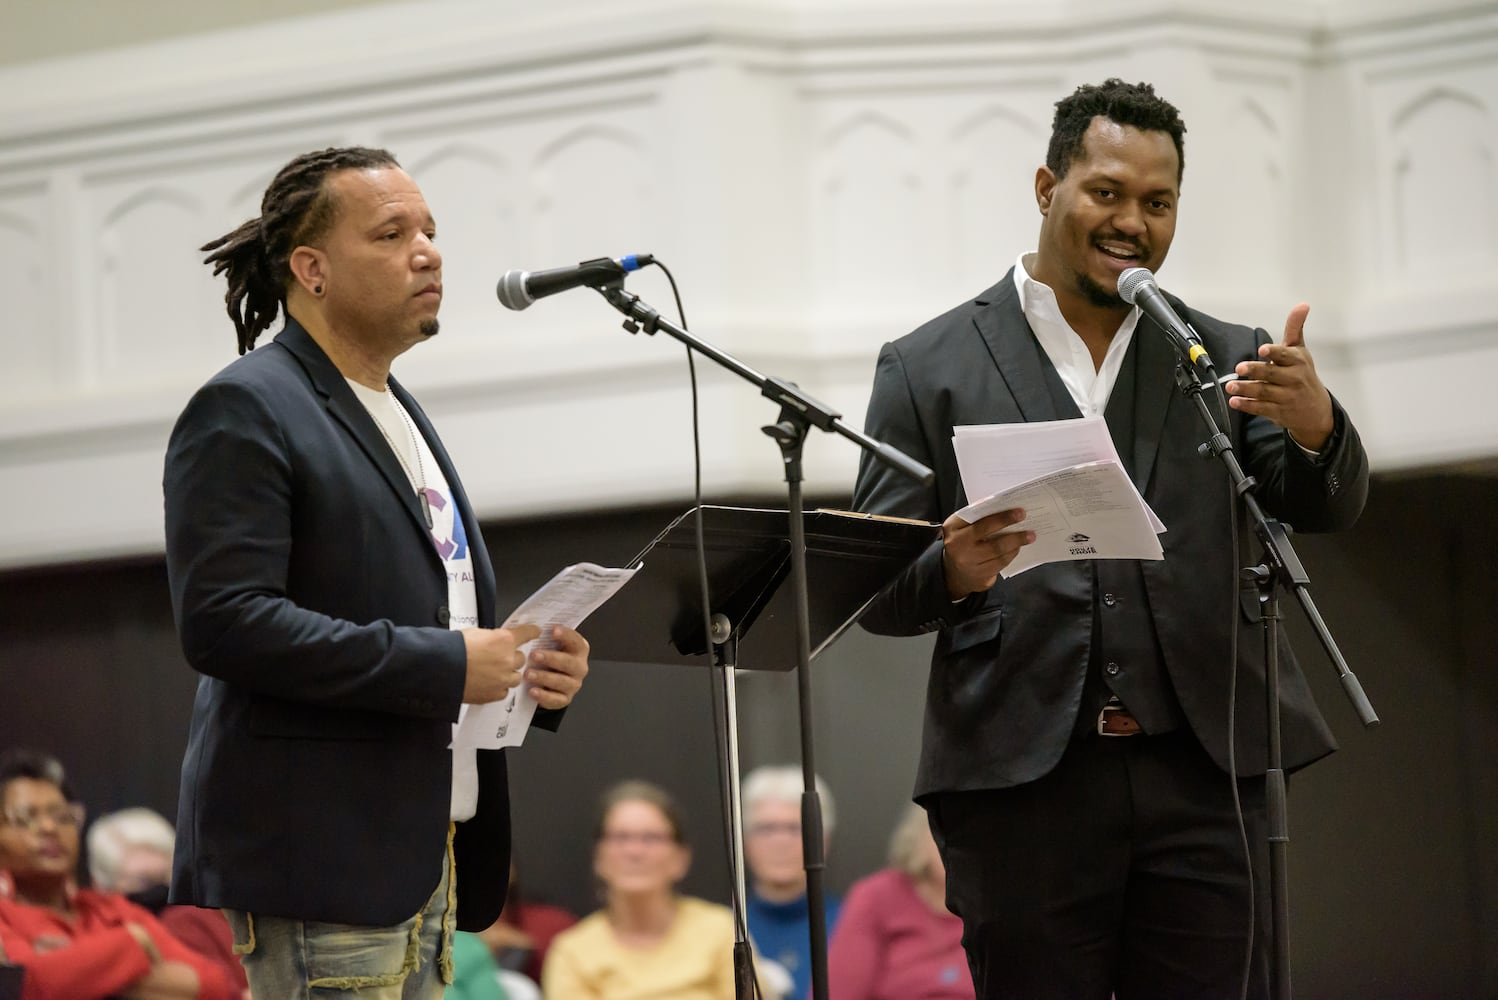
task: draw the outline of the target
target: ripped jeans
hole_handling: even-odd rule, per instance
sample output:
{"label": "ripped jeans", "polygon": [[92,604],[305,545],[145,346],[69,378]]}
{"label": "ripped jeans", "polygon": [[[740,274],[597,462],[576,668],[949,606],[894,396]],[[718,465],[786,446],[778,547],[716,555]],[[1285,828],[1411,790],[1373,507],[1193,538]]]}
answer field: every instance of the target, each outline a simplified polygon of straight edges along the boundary
{"label": "ripped jeans", "polygon": [[254,999],[263,1000],[442,1000],[446,984],[453,982],[452,944],[456,914],[453,886],[452,834],[451,829],[440,882],[421,912],[393,927],[376,927],[308,921],[223,910],[233,931],[234,949],[244,966]]}

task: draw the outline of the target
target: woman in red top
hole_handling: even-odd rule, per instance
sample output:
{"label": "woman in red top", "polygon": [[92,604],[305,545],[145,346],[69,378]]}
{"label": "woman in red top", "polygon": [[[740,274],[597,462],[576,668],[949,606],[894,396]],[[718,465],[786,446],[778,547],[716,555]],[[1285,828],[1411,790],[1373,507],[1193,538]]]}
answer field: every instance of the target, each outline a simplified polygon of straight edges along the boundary
{"label": "woman in red top", "polygon": [[49,756],[21,751],[9,751],[0,756],[0,946],[10,961],[24,968],[22,1000],[88,1000],[117,996],[133,1000],[230,1000],[238,995],[215,964],[182,945],[147,911],[118,895],[77,889],[72,876],[77,867],[83,811],[67,785],[61,766]]}
{"label": "woman in red top", "polygon": [[829,997],[833,1000],[974,1000],[975,989],[961,941],[963,925],[945,906],[945,868],[931,834],[924,809],[912,803],[893,834],[889,850],[890,867],[854,883],[847,894],[828,949]]}

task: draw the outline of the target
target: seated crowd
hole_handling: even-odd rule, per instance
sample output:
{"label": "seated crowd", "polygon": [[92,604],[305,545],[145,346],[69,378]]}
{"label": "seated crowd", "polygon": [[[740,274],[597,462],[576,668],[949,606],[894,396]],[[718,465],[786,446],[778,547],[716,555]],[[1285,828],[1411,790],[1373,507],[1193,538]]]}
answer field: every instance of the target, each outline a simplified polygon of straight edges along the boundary
{"label": "seated crowd", "polygon": [[[87,831],[89,889],[78,884],[85,811],[57,760],[35,751],[9,750],[0,755],[0,964],[17,978],[0,977],[0,998],[17,981],[20,1000],[168,1000],[172,998],[248,1000],[250,995],[222,913],[167,903],[174,835],[171,824],[150,809],[128,809],[98,818]],[[449,1000],[735,1000],[734,919],[728,907],[678,892],[693,860],[680,810],[667,791],[645,781],[626,781],[604,793],[595,830],[592,863],[601,908],[580,920],[565,910],[533,899],[522,887],[512,865],[509,897],[498,922],[479,934],[457,934],[454,945],[455,976]],[[844,903],[829,895],[825,907],[829,939],[828,984],[830,1000],[966,1000],[975,994],[960,943],[961,924],[943,905],[944,872],[920,807],[911,806],[892,837],[888,868],[853,884]],[[801,837],[801,774],[798,768],[774,767],[755,770],[744,781],[744,853],[750,882],[745,914],[754,957],[758,995],[768,1000],[805,1000],[812,990],[809,914]],[[826,839],[831,840],[834,812],[831,796],[818,778]]]}

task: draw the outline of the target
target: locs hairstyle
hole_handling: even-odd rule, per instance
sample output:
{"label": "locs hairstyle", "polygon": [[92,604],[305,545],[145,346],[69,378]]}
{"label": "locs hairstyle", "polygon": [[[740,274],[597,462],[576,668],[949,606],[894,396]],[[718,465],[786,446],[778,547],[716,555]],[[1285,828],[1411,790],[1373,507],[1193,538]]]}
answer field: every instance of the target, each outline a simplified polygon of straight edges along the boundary
{"label": "locs hairstyle", "polygon": [[215,277],[225,272],[228,284],[225,299],[228,314],[236,327],[240,355],[252,349],[259,333],[269,327],[285,304],[286,291],[292,279],[288,260],[295,247],[313,244],[325,234],[336,218],[337,204],[325,184],[327,177],[343,170],[400,166],[393,155],[386,150],[361,147],[328,148],[298,156],[280,170],[262,196],[261,214],[200,248]]}
{"label": "locs hairstyle", "polygon": [[1083,137],[1093,118],[1101,115],[1117,124],[1145,131],[1161,131],[1170,135],[1178,155],[1178,185],[1184,170],[1184,135],[1186,128],[1176,108],[1157,96],[1149,83],[1128,84],[1117,78],[1109,78],[1100,85],[1081,85],[1070,95],[1057,103],[1045,164],[1058,179],[1064,178],[1074,159],[1083,151]]}

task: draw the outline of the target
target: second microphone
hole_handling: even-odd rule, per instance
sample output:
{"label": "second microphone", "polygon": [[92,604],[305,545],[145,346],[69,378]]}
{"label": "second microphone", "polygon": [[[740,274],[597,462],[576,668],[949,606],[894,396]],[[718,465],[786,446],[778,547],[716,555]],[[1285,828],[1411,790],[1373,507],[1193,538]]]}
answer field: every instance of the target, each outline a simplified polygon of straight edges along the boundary
{"label": "second microphone", "polygon": [[600,287],[617,280],[626,274],[654,263],[654,257],[649,254],[635,254],[617,258],[600,258],[584,261],[574,265],[538,271],[510,270],[502,276],[497,285],[497,297],[503,306],[512,310],[523,310],[538,299],[579,287]]}

